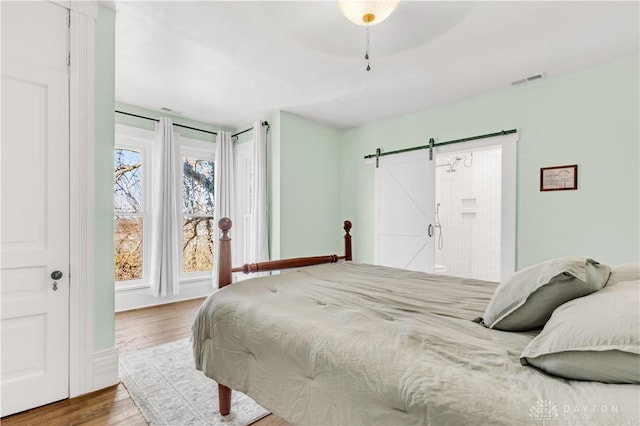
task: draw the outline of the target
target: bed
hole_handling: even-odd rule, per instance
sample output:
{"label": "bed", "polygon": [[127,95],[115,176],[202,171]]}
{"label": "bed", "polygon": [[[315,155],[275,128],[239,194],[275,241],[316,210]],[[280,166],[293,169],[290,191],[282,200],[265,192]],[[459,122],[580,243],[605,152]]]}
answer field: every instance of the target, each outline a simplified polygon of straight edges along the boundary
{"label": "bed", "polygon": [[[228,232],[232,225],[228,219],[219,221],[223,233],[220,249],[220,287],[225,287],[211,295],[201,306],[193,325],[194,365],[219,384],[220,414],[229,414],[231,389],[243,392],[270,411],[294,424],[404,425],[409,424],[455,425],[480,424],[583,424],[640,425],[640,390],[634,370],[629,383],[576,380],[552,375],[533,365],[540,357],[523,358],[526,349],[542,334],[539,329],[515,332],[486,327],[480,320],[499,291],[498,283],[422,273],[351,262],[350,223],[345,221],[345,254],[290,260],[231,268]],[[250,279],[231,285],[231,271],[263,271],[283,267],[297,268],[284,273]],[[626,299],[632,299],[638,288],[635,270],[614,280],[621,283],[610,287],[627,291]],[[621,361],[639,369],[637,342],[627,339],[623,351],[606,346],[610,353],[623,353],[632,357]],[[640,327],[632,313],[629,326],[632,334]],[[568,323],[554,311],[548,322]],[[609,288],[592,293],[609,297]],[[591,354],[586,364],[598,368]],[[575,370],[577,364],[570,360],[569,365]],[[591,367],[578,367],[580,373]],[[603,300],[592,300],[599,307]],[[557,276],[566,281],[568,274]],[[576,301],[561,304],[563,308]]]}

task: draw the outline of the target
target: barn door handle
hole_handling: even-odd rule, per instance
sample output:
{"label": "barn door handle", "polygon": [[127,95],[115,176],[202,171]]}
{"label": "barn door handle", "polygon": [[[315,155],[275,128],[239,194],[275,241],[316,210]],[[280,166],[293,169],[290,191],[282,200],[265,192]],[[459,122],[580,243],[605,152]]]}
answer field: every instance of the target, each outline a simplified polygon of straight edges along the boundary
{"label": "barn door handle", "polygon": [[429,224],[428,229],[428,236],[431,237],[433,236],[433,228],[432,224]]}

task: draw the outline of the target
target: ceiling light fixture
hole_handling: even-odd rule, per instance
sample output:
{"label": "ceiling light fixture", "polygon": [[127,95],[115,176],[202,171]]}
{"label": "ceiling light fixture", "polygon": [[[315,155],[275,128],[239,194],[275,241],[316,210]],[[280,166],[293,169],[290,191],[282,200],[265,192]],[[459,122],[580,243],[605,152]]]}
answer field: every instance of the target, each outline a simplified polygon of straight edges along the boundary
{"label": "ceiling light fixture", "polygon": [[399,0],[338,0],[338,6],[342,13],[354,24],[366,27],[366,39],[365,58],[367,61],[367,72],[371,69],[369,61],[369,27],[380,23],[389,17],[398,5]]}

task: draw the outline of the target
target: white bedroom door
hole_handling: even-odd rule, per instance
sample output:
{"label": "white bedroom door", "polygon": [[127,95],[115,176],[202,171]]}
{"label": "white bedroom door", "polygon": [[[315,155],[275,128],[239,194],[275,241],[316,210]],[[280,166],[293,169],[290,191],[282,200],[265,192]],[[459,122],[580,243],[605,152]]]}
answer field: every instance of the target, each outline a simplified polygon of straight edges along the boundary
{"label": "white bedroom door", "polygon": [[434,245],[435,161],[429,159],[429,150],[418,150],[405,153],[387,156],[379,158],[379,165],[375,170],[375,224],[374,263],[381,265],[432,273],[434,269]]}
{"label": "white bedroom door", "polygon": [[50,2],[2,2],[1,186],[1,307],[1,416],[7,415],[69,397],[69,76],[67,66],[68,39],[67,10]]}

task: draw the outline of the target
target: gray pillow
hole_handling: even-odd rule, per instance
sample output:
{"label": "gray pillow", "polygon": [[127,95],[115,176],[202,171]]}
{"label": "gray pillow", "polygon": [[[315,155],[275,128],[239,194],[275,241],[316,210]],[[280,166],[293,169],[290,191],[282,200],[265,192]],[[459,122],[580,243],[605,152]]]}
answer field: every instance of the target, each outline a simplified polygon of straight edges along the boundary
{"label": "gray pillow", "polygon": [[617,283],[623,281],[631,281],[640,280],[640,262],[632,262],[628,263],[611,266],[611,274],[609,279],[606,285],[609,286],[615,285]]}
{"label": "gray pillow", "polygon": [[556,309],[540,334],[525,347],[520,359],[524,365],[529,364],[551,374],[569,379],[586,380],[610,383],[640,383],[640,280],[620,282],[586,297],[573,300]]}
{"label": "gray pillow", "polygon": [[609,277],[610,268],[591,259],[568,257],[563,257],[550,260],[522,269],[513,274],[509,279],[499,284],[483,316],[484,325],[490,328],[508,331],[524,331],[542,328],[551,315],[555,308],[573,299],[587,295],[603,288]]}

